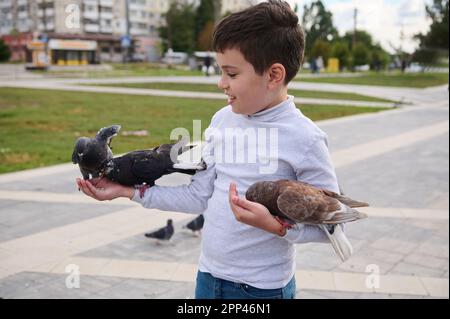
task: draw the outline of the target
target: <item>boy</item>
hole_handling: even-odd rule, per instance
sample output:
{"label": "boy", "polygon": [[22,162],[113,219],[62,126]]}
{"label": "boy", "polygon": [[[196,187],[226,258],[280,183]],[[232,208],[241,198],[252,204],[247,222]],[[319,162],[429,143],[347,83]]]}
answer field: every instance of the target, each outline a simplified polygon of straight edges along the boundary
{"label": "boy", "polygon": [[[242,195],[252,183],[262,180],[295,179],[339,193],[336,177],[327,148],[326,135],[295,107],[292,96],[287,96],[287,84],[295,77],[303,61],[304,37],[296,15],[285,1],[270,0],[224,18],[216,27],[213,44],[222,73],[218,86],[229,96],[228,105],[215,114],[205,134],[207,140],[202,156],[208,168],[194,175],[190,184],[176,187],[151,186],[140,199],[139,191],[102,180],[94,184],[77,179],[78,186],[88,195],[100,200],[111,199],[124,196],[140,203],[145,207],[199,214],[203,212],[205,219],[202,238],[202,246],[195,294],[195,298],[295,298],[295,243],[314,242],[328,242],[326,235],[316,226],[296,224],[290,230],[279,223],[264,206],[250,202],[238,196],[238,190]],[[243,132],[248,143],[237,143]]]}

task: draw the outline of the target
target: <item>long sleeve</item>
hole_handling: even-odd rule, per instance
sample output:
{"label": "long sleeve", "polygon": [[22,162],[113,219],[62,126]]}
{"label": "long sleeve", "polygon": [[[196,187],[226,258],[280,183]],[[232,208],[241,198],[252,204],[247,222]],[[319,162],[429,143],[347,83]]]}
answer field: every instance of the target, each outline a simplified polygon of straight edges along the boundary
{"label": "long sleeve", "polygon": [[[339,193],[339,188],[335,172],[328,149],[326,138],[325,136],[321,136],[312,144],[303,161],[296,171],[297,178],[298,180],[320,188],[327,189]],[[312,225],[296,224],[292,229],[288,230],[284,238],[292,243],[303,243],[312,242],[329,243],[329,240],[323,231],[319,227]]]}
{"label": "long sleeve", "polygon": [[147,190],[141,199],[139,193],[140,192],[136,191],[132,200],[137,202],[146,208],[154,208],[167,211],[173,211],[189,213],[202,213],[207,207],[207,203],[213,191],[215,176],[214,164],[208,166],[207,170],[198,172],[193,176],[190,184],[172,187],[156,185]]}
{"label": "long sleeve", "polygon": [[212,194],[214,189],[214,184],[216,177],[216,172],[214,158],[211,154],[213,150],[211,141],[207,139],[202,150],[202,158],[207,166],[206,170],[197,172],[192,178],[190,184],[172,187],[156,185],[146,190],[142,199],[136,190],[132,200],[139,203],[146,208],[154,208],[166,211],[174,211],[188,213],[199,214],[206,210],[208,205],[208,201]]}

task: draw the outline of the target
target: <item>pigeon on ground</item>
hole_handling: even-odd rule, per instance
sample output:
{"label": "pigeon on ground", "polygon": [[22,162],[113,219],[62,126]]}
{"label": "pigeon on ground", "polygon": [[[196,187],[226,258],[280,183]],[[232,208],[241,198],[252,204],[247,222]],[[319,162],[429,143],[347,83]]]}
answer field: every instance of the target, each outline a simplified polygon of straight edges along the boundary
{"label": "pigeon on ground", "polygon": [[117,135],[121,127],[120,125],[112,125],[112,126],[101,128],[94,138],[82,137],[77,139],[72,156],[72,161],[74,164],[78,164],[82,175],[85,180],[89,179],[90,177],[94,178],[99,177],[103,168],[109,161],[113,159],[113,154],[111,150],[110,145],[112,138]]}
{"label": "pigeon on ground", "polygon": [[173,235],[174,234],[174,230],[172,218],[167,220],[167,225],[153,232],[151,232],[145,233],[145,237],[149,238],[153,238],[157,240],[156,243],[158,244],[162,243],[159,241],[169,241]]}
{"label": "pigeon on ground", "polygon": [[354,209],[354,207],[364,207],[369,206],[368,203],[356,201],[348,197],[326,190],[318,188],[303,182],[291,180],[279,180],[277,181],[269,181],[257,182],[250,186],[246,193],[246,199],[252,201],[257,202],[267,207],[270,212],[279,220],[281,224],[287,227],[295,223],[313,224],[318,226],[324,231],[331,242],[336,252],[344,262],[352,255],[352,248],[342,229],[341,224],[365,218],[368,216]]}
{"label": "pigeon on ground", "polygon": [[201,214],[195,218],[185,225],[184,224],[183,228],[191,230],[194,235],[197,236],[199,235],[204,224],[204,218],[202,214]]}
{"label": "pigeon on ground", "polygon": [[111,139],[119,133],[120,125],[114,125],[109,127],[101,129],[95,138],[82,137],[77,140],[72,157],[73,164],[78,164],[84,179],[100,177],[105,177],[122,185],[133,186],[145,184],[148,187],[153,186],[156,180],[164,175],[177,172],[193,175],[199,170],[205,169],[206,165],[203,161],[199,164],[195,163],[174,163],[171,159],[171,150],[175,147],[179,155],[195,146],[180,147],[180,143],[168,144],[163,144],[152,149],[132,151],[122,156],[114,158],[110,147]]}

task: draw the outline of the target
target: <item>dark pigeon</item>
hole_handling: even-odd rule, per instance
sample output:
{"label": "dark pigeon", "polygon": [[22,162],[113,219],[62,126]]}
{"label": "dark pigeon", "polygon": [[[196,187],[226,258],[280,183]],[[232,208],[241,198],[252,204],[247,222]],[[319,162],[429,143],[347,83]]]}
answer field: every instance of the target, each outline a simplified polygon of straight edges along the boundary
{"label": "dark pigeon", "polygon": [[183,228],[188,229],[192,231],[194,235],[199,235],[200,232],[203,227],[204,223],[204,216],[201,214],[192,220],[184,226],[183,227]]}
{"label": "dark pigeon", "polygon": [[[185,163],[181,164],[175,163],[171,160],[170,154],[173,147],[178,147],[177,144],[163,144],[152,149],[133,151],[119,157],[114,158],[105,164],[104,176],[111,180],[121,184],[131,186],[145,184],[149,186],[153,186],[156,180],[164,175],[176,172],[194,175],[199,170],[204,170],[206,166],[203,162],[199,164],[189,163]],[[189,146],[184,148],[179,148],[178,153],[180,155],[194,146]]]}
{"label": "dark pigeon", "polygon": [[365,218],[367,215],[353,208],[370,206],[367,203],[356,201],[348,197],[326,190],[318,188],[303,182],[290,180],[279,180],[277,181],[271,181],[257,182],[250,186],[246,193],[246,198],[251,201],[257,202],[267,207],[271,214],[284,226],[288,228],[296,223],[311,224],[316,225],[325,233],[336,252],[342,261],[346,261],[352,254],[353,250],[351,245],[344,233],[341,224]]}
{"label": "dark pigeon", "polygon": [[145,184],[147,186],[153,186],[156,180],[164,175],[176,172],[194,175],[198,170],[202,170],[207,167],[203,161],[199,164],[187,163],[174,163],[171,159],[171,154],[172,148],[176,147],[176,153],[181,154],[195,146],[180,147],[178,143],[161,145],[152,149],[132,151],[122,156],[114,158],[110,146],[111,139],[116,135],[120,129],[120,125],[113,125],[113,126],[101,129],[95,138],[82,137],[77,140],[72,157],[73,164],[78,164],[84,179],[100,177],[105,177],[122,185],[133,186]]}
{"label": "dark pigeon", "polygon": [[100,129],[94,138],[82,137],[77,139],[72,156],[72,161],[74,164],[78,164],[82,175],[85,180],[89,179],[90,177],[94,178],[99,177],[104,166],[113,159],[113,154],[111,150],[110,145],[112,138],[117,135],[121,127],[120,125],[114,125]]}
{"label": "dark pigeon", "polygon": [[169,241],[173,235],[174,234],[174,230],[172,218],[167,220],[167,225],[153,232],[151,232],[145,233],[145,237],[157,239],[157,243],[159,243],[159,241]]}

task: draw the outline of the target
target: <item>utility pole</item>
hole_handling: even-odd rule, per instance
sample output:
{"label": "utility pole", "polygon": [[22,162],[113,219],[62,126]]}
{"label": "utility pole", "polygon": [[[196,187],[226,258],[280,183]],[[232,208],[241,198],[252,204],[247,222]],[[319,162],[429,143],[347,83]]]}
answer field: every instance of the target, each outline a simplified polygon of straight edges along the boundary
{"label": "utility pole", "polygon": [[357,33],[357,18],[358,10],[356,7],[354,10],[354,17],[353,15],[354,21],[354,27],[352,41],[352,49],[354,48],[357,40],[356,31]]}
{"label": "utility pole", "polygon": [[401,22],[400,39],[400,45],[399,50],[400,48],[400,53],[403,53],[403,44],[405,36],[404,35],[404,27],[403,22]]}

